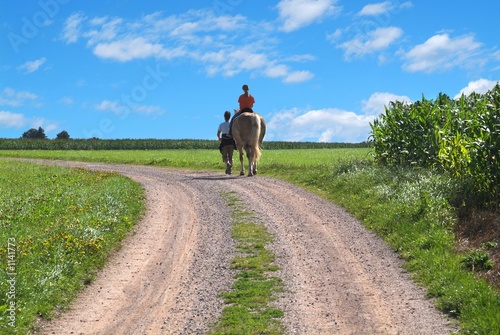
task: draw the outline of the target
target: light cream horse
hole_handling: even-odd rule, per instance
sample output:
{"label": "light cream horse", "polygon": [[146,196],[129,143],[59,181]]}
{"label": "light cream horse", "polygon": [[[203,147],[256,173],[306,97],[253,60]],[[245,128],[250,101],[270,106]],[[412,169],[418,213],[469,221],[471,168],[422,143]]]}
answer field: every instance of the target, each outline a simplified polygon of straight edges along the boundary
{"label": "light cream horse", "polygon": [[239,154],[240,162],[241,164],[240,175],[244,175],[245,173],[243,161],[243,149],[245,150],[248,160],[249,165],[248,172],[248,176],[254,176],[257,172],[257,162],[261,155],[261,146],[266,130],[266,124],[262,116],[256,113],[248,113],[244,112],[233,120],[232,129],[232,135],[236,143]]}

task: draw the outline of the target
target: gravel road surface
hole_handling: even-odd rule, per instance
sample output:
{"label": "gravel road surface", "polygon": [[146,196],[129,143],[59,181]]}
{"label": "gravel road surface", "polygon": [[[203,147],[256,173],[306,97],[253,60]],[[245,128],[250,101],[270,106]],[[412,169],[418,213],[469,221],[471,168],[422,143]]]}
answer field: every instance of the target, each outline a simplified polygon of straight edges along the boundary
{"label": "gravel road surface", "polygon": [[230,221],[228,209],[221,197],[223,191],[232,191],[275,234],[275,241],[270,247],[277,256],[277,263],[282,269],[277,273],[285,282],[286,290],[275,303],[285,312],[284,323],[287,334],[418,335],[451,334],[456,330],[446,317],[435,309],[423,290],[412,281],[397,255],[376,236],[369,232],[343,209],[313,194],[283,181],[262,177],[227,176],[223,173],[182,171],[151,167],[65,162],[44,162],[50,164],[82,167],[94,170],[116,171],[141,183],[146,190],[147,213],[108,264],[74,302],[69,310],[51,322],[41,322],[39,334],[206,334],[214,322],[220,317],[223,306],[219,293],[230,289],[235,272],[228,267],[235,254],[234,244],[230,235]]}

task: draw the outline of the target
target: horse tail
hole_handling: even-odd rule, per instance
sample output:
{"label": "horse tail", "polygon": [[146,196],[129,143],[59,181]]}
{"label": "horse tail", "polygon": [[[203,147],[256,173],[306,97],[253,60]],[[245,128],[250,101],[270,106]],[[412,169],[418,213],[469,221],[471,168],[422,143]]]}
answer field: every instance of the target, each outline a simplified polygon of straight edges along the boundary
{"label": "horse tail", "polygon": [[253,158],[255,161],[259,160],[259,159],[261,155],[260,143],[261,131],[261,126],[260,117],[254,113],[254,117],[252,117],[252,129],[249,140],[249,144],[253,149]]}

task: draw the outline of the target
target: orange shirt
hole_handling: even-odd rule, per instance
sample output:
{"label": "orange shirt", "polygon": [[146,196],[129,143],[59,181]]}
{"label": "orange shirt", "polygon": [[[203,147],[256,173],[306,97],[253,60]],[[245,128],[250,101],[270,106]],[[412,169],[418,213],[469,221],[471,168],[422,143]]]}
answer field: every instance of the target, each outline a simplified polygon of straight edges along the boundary
{"label": "orange shirt", "polygon": [[247,94],[241,94],[238,100],[240,106],[240,110],[246,108],[253,108],[253,104],[255,103],[254,97],[250,94],[246,95]]}

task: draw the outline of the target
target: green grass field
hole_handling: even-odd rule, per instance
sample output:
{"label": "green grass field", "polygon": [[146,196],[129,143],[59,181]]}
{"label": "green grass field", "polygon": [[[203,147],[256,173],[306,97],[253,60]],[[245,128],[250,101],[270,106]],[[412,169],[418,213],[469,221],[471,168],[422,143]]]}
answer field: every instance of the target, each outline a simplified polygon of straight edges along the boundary
{"label": "green grass field", "polygon": [[[127,150],[105,151],[73,150],[34,150],[30,151],[22,150],[0,150],[0,157],[25,157],[43,159],[57,159],[78,161],[145,165],[149,165],[182,168],[216,170],[223,166],[220,153],[217,149],[211,150]],[[371,159],[371,149],[367,148],[347,149],[302,149],[280,150],[264,150],[260,163],[263,171],[269,166],[277,168],[301,167],[306,166],[327,166],[343,160],[356,159]],[[235,151],[234,164],[239,167],[239,157]]]}
{"label": "green grass field", "polygon": [[[342,205],[358,218],[369,228],[381,235],[407,262],[407,266],[419,283],[427,288],[428,296],[436,298],[437,307],[459,321],[462,334],[475,334],[498,335],[500,328],[500,293],[480,277],[484,271],[480,266],[466,266],[466,261],[478,262],[471,253],[457,253],[458,244],[456,234],[457,210],[450,204],[461,187],[447,176],[423,169],[394,168],[380,167],[375,164],[368,148],[353,149],[331,149],[265,150],[259,165],[259,174],[284,179],[304,187]],[[0,157],[22,157],[152,165],[175,168],[217,170],[223,173],[224,169],[218,150],[155,150],[151,151],[0,151]],[[498,251],[498,241],[490,241],[491,250],[482,249],[477,252],[485,256]],[[28,191],[17,196],[21,199],[33,197],[31,190],[34,186],[16,186]],[[26,165],[28,170],[18,169],[16,173],[30,176],[34,165]],[[4,239],[4,245],[8,243],[9,234],[0,237]],[[50,309],[50,304],[41,309],[44,314]],[[26,227],[33,226],[32,220],[23,223]],[[50,180],[51,171],[41,178]],[[16,208],[14,204],[8,203],[6,208]],[[2,263],[9,253],[1,255]],[[40,246],[47,238],[36,243]],[[5,305],[4,301],[0,300],[0,306]],[[68,184],[79,182],[75,179]],[[33,240],[28,245],[36,245]],[[4,179],[1,185],[9,181]]]}
{"label": "green grass field", "polygon": [[103,266],[110,251],[118,246],[120,241],[129,231],[143,211],[142,188],[136,183],[117,174],[97,172],[0,160],[0,260],[2,267],[0,274],[0,334],[27,334],[37,317],[50,318],[54,311],[64,309],[83,286],[91,281],[98,268]]}

